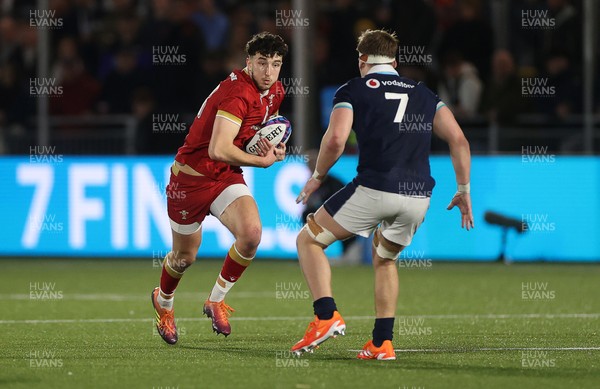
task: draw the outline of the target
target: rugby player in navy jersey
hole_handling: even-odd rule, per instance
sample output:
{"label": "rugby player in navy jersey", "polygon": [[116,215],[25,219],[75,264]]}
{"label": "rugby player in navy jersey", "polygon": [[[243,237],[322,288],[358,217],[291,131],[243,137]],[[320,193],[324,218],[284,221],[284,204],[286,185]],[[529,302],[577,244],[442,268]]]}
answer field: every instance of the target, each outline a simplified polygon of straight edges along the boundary
{"label": "rugby player in navy jersey", "polygon": [[372,339],[367,342],[357,357],[361,359],[394,360],[395,356],[392,339],[398,292],[398,276],[395,262],[402,250],[410,244],[429,207],[431,195],[435,182],[430,173],[429,156],[432,132],[448,143],[458,189],[447,209],[458,207],[461,214],[461,226],[468,230],[474,227],[470,195],[470,151],[469,144],[451,112],[440,99],[423,84],[399,76],[395,69],[398,41],[395,34],[380,30],[367,30],[359,37],[357,47],[360,76],[351,80],[338,89],[335,95],[329,126],[322,140],[315,170],[298,197],[297,202],[306,202],[341,155],[351,130],[355,131],[358,143],[359,157],[356,177],[342,189],[327,200],[315,214],[308,215],[306,224],[297,237],[297,246],[300,265],[312,294],[315,319],[309,325],[302,339],[290,349],[297,354],[311,351],[330,337],[345,333],[346,325],[336,307],[331,288],[331,270],[323,250],[337,240],[343,240],[355,235],[367,237],[374,231],[372,252],[375,277],[375,306],[376,316]]}

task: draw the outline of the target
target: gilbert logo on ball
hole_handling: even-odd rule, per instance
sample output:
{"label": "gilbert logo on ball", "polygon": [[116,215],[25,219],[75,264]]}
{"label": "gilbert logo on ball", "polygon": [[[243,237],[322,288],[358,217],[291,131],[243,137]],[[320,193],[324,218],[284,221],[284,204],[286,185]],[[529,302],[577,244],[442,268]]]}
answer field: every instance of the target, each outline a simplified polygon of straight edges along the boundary
{"label": "gilbert logo on ball", "polygon": [[268,140],[270,144],[275,146],[281,143],[286,144],[290,137],[292,130],[291,124],[289,120],[283,116],[277,115],[269,118],[260,126],[256,133],[245,145],[245,151],[251,154],[257,155],[258,146],[257,144],[260,139],[264,138]]}

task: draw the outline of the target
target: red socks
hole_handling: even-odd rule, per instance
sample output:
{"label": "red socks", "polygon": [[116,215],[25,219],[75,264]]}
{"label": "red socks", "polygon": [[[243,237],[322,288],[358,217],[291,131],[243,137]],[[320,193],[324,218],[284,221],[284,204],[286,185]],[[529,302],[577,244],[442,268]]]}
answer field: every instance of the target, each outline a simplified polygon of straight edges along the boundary
{"label": "red socks", "polygon": [[173,269],[170,265],[168,259],[168,255],[163,262],[163,266],[160,281],[160,288],[161,292],[167,295],[172,295],[174,292],[180,280],[183,275],[183,272],[179,272]]}

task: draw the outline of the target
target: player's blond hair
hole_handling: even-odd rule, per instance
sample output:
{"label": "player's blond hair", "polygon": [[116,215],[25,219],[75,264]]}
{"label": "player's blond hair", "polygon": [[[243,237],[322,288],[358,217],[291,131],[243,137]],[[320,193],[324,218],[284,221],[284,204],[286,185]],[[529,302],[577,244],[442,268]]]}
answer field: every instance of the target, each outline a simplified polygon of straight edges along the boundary
{"label": "player's blond hair", "polygon": [[390,32],[383,30],[372,30],[368,29],[361,34],[358,39],[357,51],[361,54],[374,55],[395,58],[398,48],[398,40],[395,32]]}

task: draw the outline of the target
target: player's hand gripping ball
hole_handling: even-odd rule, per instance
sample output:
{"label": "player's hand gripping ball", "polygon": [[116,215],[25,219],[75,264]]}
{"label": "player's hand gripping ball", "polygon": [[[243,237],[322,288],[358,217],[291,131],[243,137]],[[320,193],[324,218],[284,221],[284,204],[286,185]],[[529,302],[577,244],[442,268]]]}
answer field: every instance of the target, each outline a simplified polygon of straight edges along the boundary
{"label": "player's hand gripping ball", "polygon": [[291,124],[289,120],[283,116],[279,115],[275,115],[268,118],[260,127],[255,134],[245,145],[245,151],[251,154],[258,155],[258,146],[257,144],[260,139],[265,138],[269,141],[270,144],[276,146],[280,143],[286,144],[290,137],[292,130]]}

